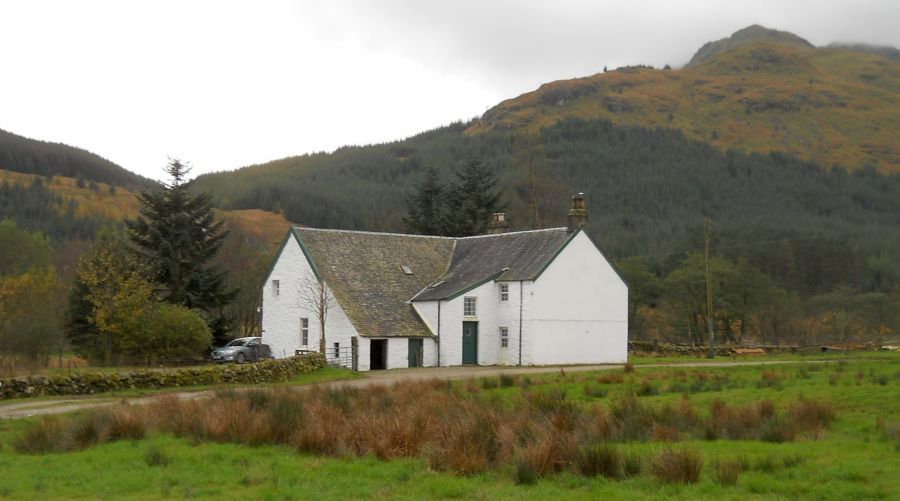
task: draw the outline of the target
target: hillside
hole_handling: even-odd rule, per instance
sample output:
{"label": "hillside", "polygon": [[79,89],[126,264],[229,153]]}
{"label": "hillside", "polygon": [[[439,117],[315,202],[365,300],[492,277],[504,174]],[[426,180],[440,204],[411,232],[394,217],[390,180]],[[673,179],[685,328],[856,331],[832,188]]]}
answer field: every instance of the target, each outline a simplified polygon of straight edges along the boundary
{"label": "hillside", "polygon": [[[55,199],[52,208],[58,217],[63,218],[68,214],[78,220],[96,221],[100,224],[117,224],[126,218],[132,218],[137,215],[138,207],[137,192],[105,183],[87,182],[81,188],[77,179],[61,176],[49,178],[39,177],[40,188],[53,194]],[[257,236],[274,248],[280,243],[290,224],[281,214],[255,209],[245,210],[217,210],[218,215],[224,219],[229,227],[236,228]],[[18,185],[27,190],[34,190],[35,175],[11,171],[0,170],[0,185],[5,185],[11,189]],[[4,203],[0,200],[0,218],[10,217],[22,225],[23,221],[14,214],[3,210]],[[30,228],[47,232],[46,228]],[[29,227],[28,221],[24,221],[24,227]],[[46,214],[42,217],[46,220],[50,218]]]}
{"label": "hillside", "polygon": [[900,63],[878,51],[847,47],[816,48],[797,36],[756,27],[738,31],[733,37],[704,45],[684,69],[662,70],[638,67],[620,69],[583,78],[548,83],[533,91],[498,104],[466,130],[472,136],[489,131],[514,131],[535,136],[541,129],[568,118],[605,119],[617,124],[680,129],[686,137],[710,143],[723,151],[733,149],[748,153],[766,153],[774,151],[791,154],[826,167],[838,165],[853,169],[871,166],[882,172],[900,172]]}
{"label": "hillside", "polygon": [[0,129],[0,169],[44,176],[62,176],[135,188],[145,188],[153,186],[153,181],[133,173],[97,155],[82,149],[59,143],[54,143],[26,138]]}

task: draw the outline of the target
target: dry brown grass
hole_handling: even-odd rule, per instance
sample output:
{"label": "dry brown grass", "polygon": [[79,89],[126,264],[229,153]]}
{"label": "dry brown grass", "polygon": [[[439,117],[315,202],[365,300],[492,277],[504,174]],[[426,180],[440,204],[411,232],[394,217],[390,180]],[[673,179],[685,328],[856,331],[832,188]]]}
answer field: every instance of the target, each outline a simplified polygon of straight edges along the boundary
{"label": "dry brown grass", "polygon": [[703,469],[703,459],[699,452],[689,449],[666,449],[653,459],[651,466],[651,470],[653,474],[658,480],[669,483],[693,484],[698,482]]}
{"label": "dry brown grass", "polygon": [[[517,481],[527,483],[534,479],[565,470],[617,479],[638,474],[644,461],[638,456],[623,456],[613,444],[634,441],[677,442],[688,437],[785,440],[804,430],[823,430],[835,416],[829,403],[800,399],[781,412],[769,400],[736,407],[715,400],[708,415],[701,415],[687,396],[674,404],[652,405],[631,394],[602,405],[579,405],[567,398],[565,391],[523,389],[521,398],[505,401],[471,381],[456,385],[436,380],[354,389],[313,388],[301,393],[289,389],[224,391],[207,400],[182,400],[165,396],[146,406],[122,405],[67,419],[46,419],[27,432],[16,445],[21,452],[36,453],[79,449],[111,440],[139,439],[149,432],[166,432],[198,442],[211,441],[251,445],[284,444],[306,453],[339,457],[373,456],[383,460],[410,457],[424,458],[433,469],[469,476],[510,463],[516,466]],[[669,450],[654,462],[654,470],[664,477],[691,480],[691,452]]]}

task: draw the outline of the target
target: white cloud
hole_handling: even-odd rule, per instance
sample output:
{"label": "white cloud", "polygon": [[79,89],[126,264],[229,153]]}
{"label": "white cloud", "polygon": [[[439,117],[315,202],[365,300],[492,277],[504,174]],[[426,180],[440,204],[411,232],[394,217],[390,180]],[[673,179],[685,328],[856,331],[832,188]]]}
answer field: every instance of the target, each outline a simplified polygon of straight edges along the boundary
{"label": "white cloud", "polygon": [[39,139],[59,141],[89,149],[143,175],[158,177],[168,154],[192,162],[195,173],[222,170],[296,154],[396,139],[482,113],[490,106],[552,80],[582,76],[625,64],[683,65],[700,45],[753,23],[791,31],[817,44],[848,40],[900,46],[900,30],[896,30],[900,4],[888,1],[686,1],[474,1],[416,2],[411,0],[314,2],[120,1],[9,1],[0,3],[0,48],[6,73],[0,81],[0,128]]}

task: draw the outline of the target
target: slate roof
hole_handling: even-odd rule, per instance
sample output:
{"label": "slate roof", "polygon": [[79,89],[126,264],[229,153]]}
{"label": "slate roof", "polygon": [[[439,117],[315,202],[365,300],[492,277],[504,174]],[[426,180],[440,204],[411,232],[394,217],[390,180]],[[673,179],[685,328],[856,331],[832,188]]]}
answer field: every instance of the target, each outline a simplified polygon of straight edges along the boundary
{"label": "slate roof", "polygon": [[505,233],[501,234],[460,238],[456,240],[456,244],[448,270],[436,280],[433,287],[427,288],[415,297],[416,301],[447,299],[454,297],[488,280],[507,281],[532,280],[537,277],[562,248],[572,235],[565,227],[552,229]]}
{"label": "slate roof", "polygon": [[[329,230],[295,227],[294,230],[319,276],[324,279],[357,331],[362,335],[374,337],[409,337],[432,336],[431,332],[418,315],[408,300],[447,270],[455,240],[448,238],[351,231]],[[413,272],[409,276],[401,269],[404,264]]]}
{"label": "slate roof", "polygon": [[[294,232],[320,278],[324,279],[358,332],[366,337],[428,337],[433,335],[414,309],[410,301],[426,301],[452,298],[488,280],[510,281],[535,279],[573,236],[564,228],[517,232],[474,237],[454,238],[294,227]],[[407,266],[413,274],[406,274],[401,266]]]}

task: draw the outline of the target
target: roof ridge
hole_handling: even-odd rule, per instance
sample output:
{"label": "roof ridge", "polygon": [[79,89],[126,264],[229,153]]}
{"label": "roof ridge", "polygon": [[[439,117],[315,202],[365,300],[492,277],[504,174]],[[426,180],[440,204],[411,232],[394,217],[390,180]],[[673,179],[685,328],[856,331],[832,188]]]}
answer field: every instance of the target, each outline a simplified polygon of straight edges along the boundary
{"label": "roof ridge", "polygon": [[545,232],[565,230],[567,231],[567,227],[559,227],[509,232],[496,234],[478,235],[462,237],[455,237],[431,235],[408,234],[404,233],[367,231],[363,230],[354,230],[308,227],[304,226],[292,225],[295,230],[324,232],[361,234],[404,237],[416,238],[438,239],[455,241],[483,238],[490,238],[541,232]]}
{"label": "roof ridge", "polygon": [[388,232],[379,232],[359,230],[332,229],[294,226],[295,229],[305,231],[310,231],[337,233],[344,233],[363,234],[374,235],[391,236],[417,238],[452,240],[456,240],[455,237],[411,234]]}
{"label": "roof ridge", "polygon": [[494,234],[481,235],[477,235],[462,237],[457,237],[456,240],[465,240],[483,238],[503,237],[505,236],[518,235],[530,233],[546,232],[563,230],[568,231],[567,227],[556,227],[552,228],[547,228],[531,230],[527,230]]}

